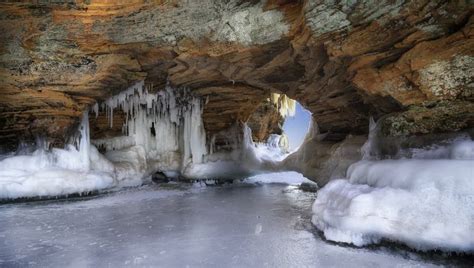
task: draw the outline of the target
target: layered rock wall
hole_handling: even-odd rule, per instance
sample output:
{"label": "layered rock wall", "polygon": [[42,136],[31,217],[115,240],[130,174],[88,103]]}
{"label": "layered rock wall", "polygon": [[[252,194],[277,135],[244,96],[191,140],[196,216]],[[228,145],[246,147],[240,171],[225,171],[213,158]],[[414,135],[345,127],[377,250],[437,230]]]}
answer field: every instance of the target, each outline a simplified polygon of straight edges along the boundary
{"label": "layered rock wall", "polygon": [[[380,1],[296,0],[240,1],[198,0],[137,0],[129,1],[80,0],[76,1],[9,1],[0,3],[0,98],[0,144],[13,149],[19,140],[32,140],[39,135],[48,136],[55,144],[61,144],[78,124],[80,116],[87,106],[102,101],[139,80],[144,80],[150,89],[159,90],[169,83],[177,87],[189,87],[197,94],[208,100],[203,113],[208,137],[239,122],[246,121],[272,92],[285,94],[298,101],[313,114],[326,143],[331,144],[342,141],[349,135],[363,135],[367,133],[369,117],[380,118],[385,115],[384,133],[394,136],[455,131],[473,127],[473,74],[474,54],[473,5],[471,1],[388,0]],[[258,133],[262,138],[268,133]]]}

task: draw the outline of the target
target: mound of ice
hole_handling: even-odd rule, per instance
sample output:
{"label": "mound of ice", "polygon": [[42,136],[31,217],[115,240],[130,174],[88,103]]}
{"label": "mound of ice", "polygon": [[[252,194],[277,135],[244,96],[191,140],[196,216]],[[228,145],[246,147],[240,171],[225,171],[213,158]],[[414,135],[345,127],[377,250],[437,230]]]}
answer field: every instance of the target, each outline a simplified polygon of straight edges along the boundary
{"label": "mound of ice", "polygon": [[332,181],[320,190],[313,206],[313,224],[323,232],[326,238],[333,241],[350,243],[360,246],[378,242],[383,239],[401,242],[420,250],[440,249],[447,251],[474,252],[474,190],[474,161],[472,161],[474,142],[466,141],[450,147],[451,159],[412,159],[369,161],[360,161],[349,168],[347,178]]}
{"label": "mound of ice", "polygon": [[88,169],[79,159],[81,158],[81,153],[71,146],[69,149],[55,149],[49,152],[38,150],[31,155],[25,155],[10,157],[5,159],[0,162],[0,199],[6,199],[24,197],[47,196],[55,196],[87,192],[104,189],[113,186],[115,182],[112,174],[105,171],[112,169],[111,163],[99,155],[97,151],[93,148],[91,153],[95,161],[91,162],[92,169]]}
{"label": "mound of ice", "polygon": [[0,199],[10,199],[24,197],[51,196],[66,195],[76,193],[81,193],[105,189],[115,185],[114,171],[115,171],[113,164],[100,154],[95,147],[90,145],[88,115],[87,112],[83,115],[83,119],[80,127],[80,136],[76,141],[78,149],[71,144],[64,149],[57,149],[47,150],[43,148],[39,149],[28,155],[24,155],[10,156],[0,161]]}

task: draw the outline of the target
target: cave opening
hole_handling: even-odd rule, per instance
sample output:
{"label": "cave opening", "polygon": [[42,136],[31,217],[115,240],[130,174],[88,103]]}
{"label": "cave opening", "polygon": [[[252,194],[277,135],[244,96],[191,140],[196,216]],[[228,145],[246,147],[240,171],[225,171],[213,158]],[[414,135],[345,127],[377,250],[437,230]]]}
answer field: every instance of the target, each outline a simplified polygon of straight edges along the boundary
{"label": "cave opening", "polygon": [[305,138],[309,130],[311,119],[311,113],[306,109],[298,102],[296,102],[295,115],[290,117],[286,118],[282,128],[284,132],[288,137],[289,149],[290,152],[294,152],[302,145]]}

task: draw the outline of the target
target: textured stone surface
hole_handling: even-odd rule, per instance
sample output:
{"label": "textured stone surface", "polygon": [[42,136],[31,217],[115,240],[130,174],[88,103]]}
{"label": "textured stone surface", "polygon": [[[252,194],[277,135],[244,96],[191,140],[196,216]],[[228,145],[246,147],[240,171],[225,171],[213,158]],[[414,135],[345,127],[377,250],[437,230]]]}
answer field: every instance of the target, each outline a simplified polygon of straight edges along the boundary
{"label": "textured stone surface", "polygon": [[176,86],[187,86],[208,100],[204,113],[204,120],[209,136],[250,117],[271,92],[285,93],[312,112],[326,143],[331,144],[344,140],[348,134],[359,135],[367,133],[368,118],[388,115],[385,131],[390,135],[406,135],[431,132],[457,131],[473,126],[473,58],[474,54],[473,27],[473,6],[470,1],[388,0],[383,1],[295,0],[241,1],[199,0],[134,0],[130,1],[89,0],[85,1],[7,1],[0,4],[0,143],[14,147],[19,139],[32,139],[37,135],[46,135],[59,144],[77,124],[83,110],[96,101],[100,101],[142,79],[155,90],[163,88],[167,81]]}
{"label": "textured stone surface", "polygon": [[256,111],[252,114],[248,120],[247,124],[251,128],[254,142],[266,142],[271,134],[277,134],[282,135],[283,131],[282,127],[285,119],[281,115],[278,110],[276,106],[268,100],[261,103],[258,107]]}

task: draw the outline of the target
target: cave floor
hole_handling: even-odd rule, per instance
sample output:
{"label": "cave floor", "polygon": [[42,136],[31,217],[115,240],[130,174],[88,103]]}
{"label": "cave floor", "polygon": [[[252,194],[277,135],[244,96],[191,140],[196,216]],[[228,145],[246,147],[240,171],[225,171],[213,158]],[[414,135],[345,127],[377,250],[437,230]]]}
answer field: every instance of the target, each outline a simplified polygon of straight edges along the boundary
{"label": "cave floor", "polygon": [[357,248],[325,241],[310,223],[311,205],[315,197],[315,193],[301,192],[297,187],[280,184],[236,184],[212,187],[148,185],[91,197],[0,205],[0,267],[119,267],[123,266],[156,267],[352,267],[433,266],[451,264],[457,265],[447,255],[434,260],[406,249],[388,246]]}

